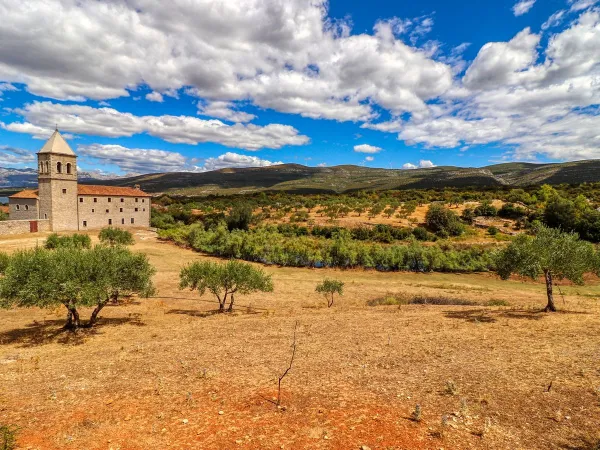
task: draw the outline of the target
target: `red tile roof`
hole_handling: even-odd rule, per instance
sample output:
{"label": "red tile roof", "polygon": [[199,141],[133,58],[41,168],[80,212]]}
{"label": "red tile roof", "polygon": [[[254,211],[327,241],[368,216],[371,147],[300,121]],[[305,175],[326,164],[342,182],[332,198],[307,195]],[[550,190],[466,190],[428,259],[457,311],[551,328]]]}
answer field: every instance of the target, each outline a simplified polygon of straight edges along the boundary
{"label": "red tile roof", "polygon": [[38,199],[38,191],[36,190],[24,190],[22,191],[17,193],[13,195],[9,196],[9,198],[20,199]]}
{"label": "red tile roof", "polygon": [[78,184],[78,195],[92,195],[103,196],[126,197],[151,197],[151,195],[139,189],[127,187],[101,186],[99,185],[84,185]]}

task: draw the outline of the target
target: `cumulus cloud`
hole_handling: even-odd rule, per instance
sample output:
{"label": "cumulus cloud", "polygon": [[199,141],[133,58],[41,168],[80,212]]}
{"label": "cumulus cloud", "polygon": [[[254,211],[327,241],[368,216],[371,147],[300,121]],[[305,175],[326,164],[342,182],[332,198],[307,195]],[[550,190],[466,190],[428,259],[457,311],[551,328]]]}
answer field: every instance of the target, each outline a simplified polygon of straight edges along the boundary
{"label": "cumulus cloud", "polygon": [[360,144],[362,145],[358,145],[354,146],[354,151],[356,152],[363,153],[367,153],[371,154],[378,153],[383,150],[382,149],[382,148],[375,146],[374,146],[367,144]]}
{"label": "cumulus cloud", "polygon": [[16,87],[9,83],[1,83],[0,81],[0,101],[2,101],[2,97],[4,92],[9,91],[16,91],[18,90]]}
{"label": "cumulus cloud", "polygon": [[410,163],[405,163],[402,167],[402,169],[406,170],[410,170],[427,168],[431,168],[436,167],[430,160],[420,160],[418,164],[419,165],[417,165]]}
{"label": "cumulus cloud", "polygon": [[519,0],[513,7],[513,12],[516,17],[523,15],[530,11],[536,2],[536,0]]}
{"label": "cumulus cloud", "polygon": [[60,129],[71,133],[110,137],[129,137],[137,134],[146,133],[172,143],[197,144],[207,142],[218,143],[229,147],[242,148],[248,150],[259,150],[263,148],[278,149],[287,145],[303,145],[309,142],[308,137],[299,134],[295,128],[286,125],[272,124],[264,126],[236,124],[228,125],[218,120],[203,120],[195,117],[183,116],[137,116],[130,113],[124,113],[111,108],[95,108],[88,106],[59,104],[48,102],[34,102],[14,111],[24,117],[25,122],[15,122],[1,125],[6,130],[31,134],[35,137],[44,138],[48,136],[57,124]]}
{"label": "cumulus cloud", "polygon": [[241,111],[236,111],[233,103],[229,102],[213,101],[214,102],[209,102],[205,105],[200,105],[199,108],[198,113],[205,116],[224,119],[229,121],[242,123],[249,122],[256,118],[256,116],[252,114]]}
{"label": "cumulus cloud", "polygon": [[366,156],[365,159],[365,161],[370,162],[374,161],[375,158],[372,156]]}
{"label": "cumulus cloud", "polygon": [[157,102],[162,103],[164,100],[163,96],[161,93],[154,91],[145,96],[145,98],[149,101],[153,102]]}
{"label": "cumulus cloud", "polygon": [[36,160],[36,156],[33,152],[23,149],[4,145],[0,145],[0,166],[9,167],[14,165],[27,164],[34,162]]}
{"label": "cumulus cloud", "polygon": [[162,150],[129,148],[119,145],[91,144],[93,145],[80,145],[77,150],[78,154],[85,158],[92,158],[102,163],[117,166],[123,172],[130,174],[135,174],[165,172],[200,172],[227,168],[262,167],[284,163],[280,162],[273,162],[255,157],[229,152],[216,157],[211,157],[204,160],[204,164],[198,165],[196,160],[190,159],[179,153]]}
{"label": "cumulus cloud", "polygon": [[[452,67],[434,59],[430,50],[414,47],[415,42],[433,28],[433,19],[428,16],[405,20],[396,18],[376,23],[372,33],[352,34],[349,21],[329,19],[327,0],[237,0],[171,0],[167,9],[162,3],[145,0],[99,2],[94,0],[5,0],[0,5],[0,35],[4,44],[0,49],[0,80],[23,83],[34,94],[55,99],[81,101],[87,98],[103,100],[130,95],[129,90],[141,86],[149,86],[154,92],[148,95],[148,100],[159,100],[159,95],[184,89],[212,102],[249,101],[260,107],[309,117],[348,121],[366,120],[376,115],[371,105],[375,104],[398,113],[426,110],[426,101],[436,98],[452,86]],[[248,117],[235,118],[227,113],[215,117],[236,121],[247,121]],[[56,23],[69,23],[69,28],[57,27]]]}
{"label": "cumulus cloud", "polygon": [[79,145],[77,151],[78,155],[85,157],[90,157],[100,161],[104,164],[108,164],[117,166],[123,171],[129,173],[172,172],[184,170],[188,164],[186,157],[178,153],[161,150],[151,149],[141,149],[129,148],[118,145],[111,145],[93,144],[91,145]]}
{"label": "cumulus cloud", "polygon": [[281,161],[273,162],[253,156],[244,155],[228,152],[215,158],[210,158],[206,159],[203,166],[199,169],[208,171],[229,168],[260,167],[265,167],[275,165],[284,164]]}
{"label": "cumulus cloud", "polygon": [[484,45],[464,76],[462,87],[457,88],[458,95],[446,94],[436,105],[429,105],[428,114],[412,115],[409,120],[394,120],[368,126],[373,128],[398,132],[398,138],[409,144],[419,144],[429,148],[453,148],[469,145],[496,143],[502,144],[512,157],[531,159],[539,155],[561,160],[589,159],[600,158],[600,137],[597,131],[600,127],[600,81],[598,69],[600,62],[600,11],[591,9],[584,12],[562,32],[551,35],[545,48],[539,49],[540,37],[526,28],[508,42],[497,42]]}

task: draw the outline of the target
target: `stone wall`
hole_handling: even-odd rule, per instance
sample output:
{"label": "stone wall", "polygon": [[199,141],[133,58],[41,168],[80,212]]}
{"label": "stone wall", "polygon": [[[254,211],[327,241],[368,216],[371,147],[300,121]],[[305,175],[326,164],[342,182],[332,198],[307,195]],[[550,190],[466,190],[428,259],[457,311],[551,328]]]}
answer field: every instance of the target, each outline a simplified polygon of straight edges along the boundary
{"label": "stone wall", "polygon": [[79,230],[95,229],[99,229],[110,226],[125,228],[128,227],[139,227],[146,228],[150,226],[150,221],[151,199],[148,197],[122,197],[106,196],[80,195],[77,202],[78,208],[78,212]]}
{"label": "stone wall", "polygon": [[[5,221],[0,221],[0,236],[7,235],[27,234],[30,233],[31,221],[27,220],[9,220]],[[37,222],[38,226],[38,232],[46,232],[50,231],[50,220],[36,220],[33,222]]]}
{"label": "stone wall", "polygon": [[9,198],[9,216],[11,220],[35,220],[39,218],[38,211],[38,200],[34,198],[33,199],[27,198],[28,199],[20,198]]}

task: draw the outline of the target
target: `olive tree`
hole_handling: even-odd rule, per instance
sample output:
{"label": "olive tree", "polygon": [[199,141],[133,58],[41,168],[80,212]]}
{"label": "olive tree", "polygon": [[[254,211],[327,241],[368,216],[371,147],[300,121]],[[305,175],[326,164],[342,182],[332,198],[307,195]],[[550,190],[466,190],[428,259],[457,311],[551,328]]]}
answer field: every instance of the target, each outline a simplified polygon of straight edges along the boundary
{"label": "olive tree", "polygon": [[[97,246],[89,250],[84,249],[60,248],[52,251],[39,248],[17,252],[11,256],[0,280],[0,307],[9,308],[13,306],[24,307],[52,307],[63,305],[67,310],[67,320],[64,329],[75,330],[83,326],[90,327],[95,324],[99,313],[108,301],[117,299],[121,293],[136,293],[147,296],[154,291],[151,279],[154,271],[143,254],[135,254],[126,249]],[[82,324],[79,311],[80,307],[95,307],[87,324]]]}
{"label": "olive tree", "polygon": [[543,274],[545,281],[548,301],[545,311],[550,312],[556,311],[553,295],[553,285],[556,280],[567,279],[577,284],[583,284],[583,274],[594,271],[598,272],[597,257],[591,244],[581,240],[576,233],[570,233],[540,225],[534,231],[534,236],[520,235],[508,246],[496,255],[496,269],[502,279],[507,279],[513,274],[525,276],[535,280]]}
{"label": "olive tree", "polygon": [[266,274],[263,269],[255,267],[250,264],[233,260],[223,264],[210,262],[194,262],[183,268],[180,273],[180,289],[197,290],[202,296],[207,290],[216,297],[219,303],[219,313],[225,312],[226,303],[229,297],[228,313],[233,310],[235,294],[245,295],[255,292],[273,292],[273,285],[271,276]]}
{"label": "olive tree", "polygon": [[101,230],[99,234],[99,240],[103,243],[112,246],[122,245],[126,246],[135,244],[135,241],[131,232],[122,229],[110,227],[106,227]]}
{"label": "olive tree", "polygon": [[317,285],[315,291],[322,294],[326,299],[328,303],[328,307],[332,307],[334,303],[334,294],[343,295],[343,290],[344,284],[341,280],[328,279],[326,278],[323,282]]}

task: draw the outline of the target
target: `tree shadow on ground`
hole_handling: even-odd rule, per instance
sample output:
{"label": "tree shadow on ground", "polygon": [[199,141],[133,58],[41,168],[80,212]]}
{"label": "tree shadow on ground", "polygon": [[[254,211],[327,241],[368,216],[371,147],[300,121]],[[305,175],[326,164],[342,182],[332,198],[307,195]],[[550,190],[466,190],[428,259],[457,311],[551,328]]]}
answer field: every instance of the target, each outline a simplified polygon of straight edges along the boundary
{"label": "tree shadow on ground", "polygon": [[446,318],[464,320],[473,323],[492,323],[496,322],[500,319],[513,319],[540,320],[554,315],[569,314],[578,314],[585,315],[590,313],[577,311],[559,311],[551,313],[547,313],[542,309],[537,310],[527,309],[492,310],[488,309],[468,309],[470,310],[452,311],[443,312]]}
{"label": "tree shadow on ground", "polygon": [[81,328],[74,331],[64,330],[65,319],[35,321],[23,327],[5,331],[0,333],[0,345],[5,344],[19,344],[23,348],[39,346],[51,343],[57,343],[67,345],[80,345],[84,343],[86,338],[92,336],[99,334],[102,329],[127,324],[138,326],[145,326],[138,315],[130,315],[129,317],[115,318],[104,318],[100,317],[93,328]]}
{"label": "tree shadow on ground", "polygon": [[595,438],[588,436],[580,437],[575,444],[571,443],[561,445],[560,448],[566,450],[600,450],[600,438]]}
{"label": "tree shadow on ground", "polygon": [[167,314],[174,314],[187,315],[193,317],[197,317],[204,318],[209,317],[220,314],[232,316],[243,315],[260,314],[260,312],[252,309],[240,308],[241,309],[236,309],[232,312],[228,312],[220,313],[218,309],[206,311],[182,309],[174,309],[167,311]]}

